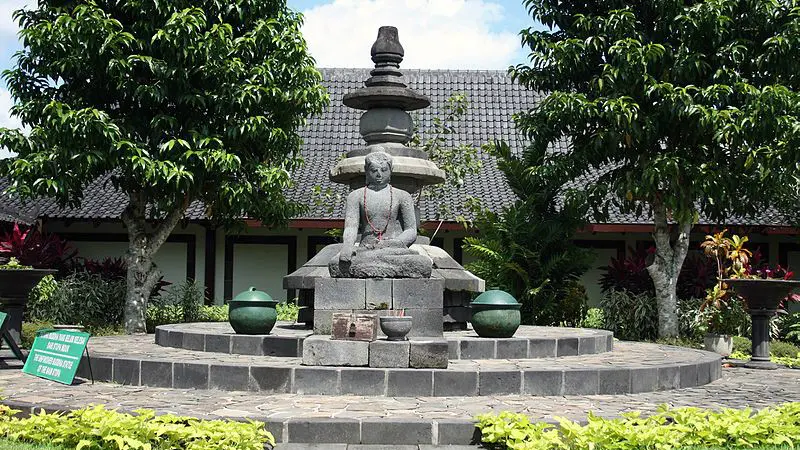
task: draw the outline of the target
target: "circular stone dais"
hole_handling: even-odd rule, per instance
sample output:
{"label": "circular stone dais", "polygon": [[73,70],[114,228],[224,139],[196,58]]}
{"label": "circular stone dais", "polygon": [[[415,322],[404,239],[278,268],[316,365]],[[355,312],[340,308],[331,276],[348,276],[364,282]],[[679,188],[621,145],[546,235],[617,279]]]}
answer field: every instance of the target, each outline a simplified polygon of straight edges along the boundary
{"label": "circular stone dais", "polygon": [[277,320],[277,313],[276,306],[278,301],[274,300],[266,293],[262,291],[258,291],[255,287],[251,287],[246,291],[242,292],[232,299],[229,304],[229,322],[236,333],[241,334],[269,334]]}
{"label": "circular stone dais", "polygon": [[471,322],[474,330],[480,337],[497,338],[508,338],[512,337],[520,325],[521,320],[520,305],[513,296],[503,290],[490,290],[481,294],[470,304],[471,312]]}

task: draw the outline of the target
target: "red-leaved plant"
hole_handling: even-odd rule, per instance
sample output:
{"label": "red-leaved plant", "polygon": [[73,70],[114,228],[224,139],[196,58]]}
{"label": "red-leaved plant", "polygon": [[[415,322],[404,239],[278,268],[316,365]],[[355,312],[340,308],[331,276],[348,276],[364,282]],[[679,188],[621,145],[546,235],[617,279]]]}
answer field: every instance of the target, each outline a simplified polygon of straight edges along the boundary
{"label": "red-leaved plant", "polygon": [[21,265],[41,269],[62,269],[68,261],[72,259],[77,253],[65,240],[54,234],[45,234],[32,227],[23,230],[15,223],[13,229],[0,237],[0,259],[3,263],[13,257],[17,259]]}

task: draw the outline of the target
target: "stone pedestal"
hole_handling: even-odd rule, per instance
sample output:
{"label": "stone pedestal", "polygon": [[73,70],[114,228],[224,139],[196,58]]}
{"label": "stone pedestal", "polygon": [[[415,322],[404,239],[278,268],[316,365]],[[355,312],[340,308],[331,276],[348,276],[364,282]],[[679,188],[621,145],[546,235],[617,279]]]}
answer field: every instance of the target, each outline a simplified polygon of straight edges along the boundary
{"label": "stone pedestal", "polygon": [[341,366],[383,368],[448,368],[449,345],[444,338],[411,338],[406,341],[389,341],[381,339],[372,342],[333,340],[329,335],[316,335],[307,337],[303,344],[303,365],[312,366]]}

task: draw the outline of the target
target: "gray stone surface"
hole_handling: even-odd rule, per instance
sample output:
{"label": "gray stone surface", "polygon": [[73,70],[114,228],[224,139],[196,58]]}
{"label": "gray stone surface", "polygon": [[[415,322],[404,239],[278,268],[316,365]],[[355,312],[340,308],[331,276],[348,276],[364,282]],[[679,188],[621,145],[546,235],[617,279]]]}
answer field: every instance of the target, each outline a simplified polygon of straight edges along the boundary
{"label": "gray stone surface", "polygon": [[493,359],[495,356],[495,340],[490,339],[484,340],[477,339],[475,340],[463,340],[460,344],[460,359]]}
{"label": "gray stone surface", "polygon": [[248,390],[250,387],[249,380],[250,382],[249,367],[236,365],[211,365],[209,373],[209,388],[223,390]]}
{"label": "gray stone surface", "polygon": [[310,366],[369,366],[369,342],[363,341],[333,340],[328,335],[314,335],[305,339],[303,346],[303,364]]}
{"label": "gray stone surface", "polygon": [[475,396],[479,395],[478,384],[478,373],[472,372],[461,372],[439,371],[434,371],[434,391],[433,395],[437,397],[466,396]]}
{"label": "gray stone surface", "polygon": [[505,371],[497,370],[485,371],[479,374],[479,391],[481,396],[494,395],[499,395],[517,393],[521,392],[522,380],[522,372],[515,370],[507,370]]}
{"label": "gray stone surface", "polygon": [[307,367],[303,368],[294,368],[294,378],[293,389],[297,394],[318,395],[339,395],[339,380],[340,370],[331,370],[326,368],[314,367]]}
{"label": "gray stone surface", "polygon": [[141,384],[147,386],[169,388],[173,386],[173,366],[171,362],[159,361],[142,361],[140,366],[141,370]]}
{"label": "gray stone surface", "polygon": [[528,357],[528,339],[510,338],[508,339],[500,339],[496,341],[496,352],[495,357],[499,359],[523,359]]}
{"label": "gray stone surface", "polygon": [[332,315],[335,313],[353,313],[354,310],[320,310],[314,309],[313,331],[315,335],[330,335],[332,331]]}
{"label": "gray stone surface", "polygon": [[424,369],[396,369],[388,372],[387,385],[387,395],[391,397],[418,396],[431,396],[433,393],[433,371]]}
{"label": "gray stone surface", "polygon": [[342,418],[325,418],[312,421],[304,420],[288,420],[288,433],[287,440],[300,443],[326,443],[357,442],[360,438],[360,424],[357,420]]}
{"label": "gray stone surface", "polygon": [[287,393],[291,392],[292,382],[292,369],[287,367],[259,367],[255,366],[250,368],[250,376],[251,382],[250,387],[254,390],[266,393]]}
{"label": "gray stone surface", "polygon": [[440,309],[440,314],[443,307],[443,300],[444,282],[440,279],[393,279],[393,309]]}
{"label": "gray stone surface", "polygon": [[369,343],[369,366],[376,368],[405,368],[409,367],[410,346],[410,341],[397,341],[377,340]]}
{"label": "gray stone surface", "polygon": [[442,309],[437,309],[405,309],[405,316],[412,316],[412,328],[407,337],[443,337]]}
{"label": "gray stone surface", "polygon": [[340,391],[341,395],[369,395],[380,396],[385,395],[386,379],[387,371],[370,369],[341,369],[341,387]]}
{"label": "gray stone surface", "polygon": [[368,309],[374,309],[378,308],[383,304],[387,305],[385,309],[392,309],[392,287],[393,283],[391,279],[365,279],[366,295],[366,304]]}
{"label": "gray stone surface", "polygon": [[413,339],[410,342],[409,368],[447,368],[448,364],[448,360],[449,348],[446,340],[442,339],[433,340],[421,339],[423,340]]}
{"label": "gray stone surface", "polygon": [[336,310],[359,309],[366,309],[366,280],[351,278],[319,278],[316,282],[315,289],[314,306],[315,310]]}
{"label": "gray stone surface", "polygon": [[400,422],[385,419],[379,420],[363,420],[361,423],[361,442],[365,444],[433,444],[433,424],[428,421],[408,421]]}
{"label": "gray stone surface", "polygon": [[115,358],[113,362],[113,372],[112,379],[115,383],[131,385],[138,385],[140,381],[140,360],[133,359]]}
{"label": "gray stone surface", "polygon": [[541,396],[551,396],[560,395],[563,390],[563,372],[559,370],[526,372],[523,378],[523,393],[528,395]]}

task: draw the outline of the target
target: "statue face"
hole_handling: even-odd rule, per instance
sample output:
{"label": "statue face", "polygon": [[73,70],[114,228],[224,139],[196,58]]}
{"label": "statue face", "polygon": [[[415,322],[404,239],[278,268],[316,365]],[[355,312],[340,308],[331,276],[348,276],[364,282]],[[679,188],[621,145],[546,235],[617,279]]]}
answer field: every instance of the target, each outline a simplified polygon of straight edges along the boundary
{"label": "statue face", "polygon": [[384,162],[377,162],[370,165],[369,166],[366,171],[366,176],[367,184],[371,186],[382,187],[386,185],[390,182],[391,173],[391,169],[388,163]]}

